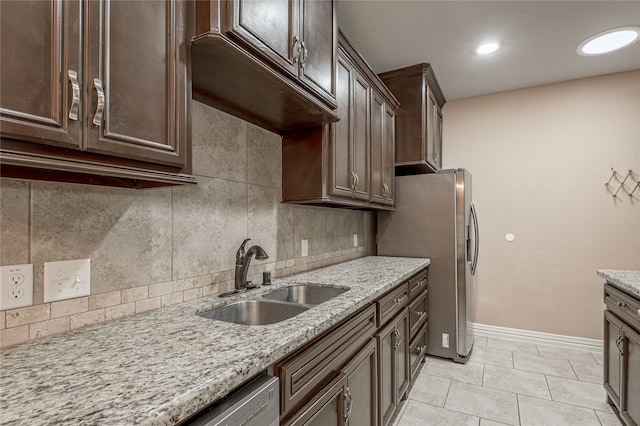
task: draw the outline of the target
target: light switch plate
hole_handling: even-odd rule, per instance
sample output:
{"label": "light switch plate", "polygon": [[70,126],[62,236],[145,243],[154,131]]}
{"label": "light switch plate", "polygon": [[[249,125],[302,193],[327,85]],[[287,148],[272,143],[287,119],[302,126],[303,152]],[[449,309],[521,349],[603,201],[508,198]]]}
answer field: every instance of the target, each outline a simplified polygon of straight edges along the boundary
{"label": "light switch plate", "polygon": [[0,266],[0,310],[11,309],[33,305],[33,264],[22,264],[16,265]]}
{"label": "light switch plate", "polygon": [[303,239],[302,241],[301,239],[301,257],[304,257],[308,256],[308,241],[307,239]]}
{"label": "light switch plate", "polygon": [[44,302],[50,302],[86,296],[90,295],[90,259],[75,260],[50,262],[45,262],[44,267]]}
{"label": "light switch plate", "polygon": [[353,247],[358,247],[358,235],[359,234],[355,233],[353,235]]}

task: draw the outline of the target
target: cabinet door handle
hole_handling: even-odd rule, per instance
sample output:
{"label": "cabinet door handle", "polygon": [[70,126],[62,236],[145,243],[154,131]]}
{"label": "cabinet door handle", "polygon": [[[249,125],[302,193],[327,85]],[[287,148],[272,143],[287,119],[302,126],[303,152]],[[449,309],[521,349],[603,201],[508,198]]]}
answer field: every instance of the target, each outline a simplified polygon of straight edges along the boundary
{"label": "cabinet door handle", "polygon": [[397,351],[401,343],[402,339],[400,332],[396,329],[394,332],[395,337],[395,341],[394,346],[395,350]]}
{"label": "cabinet door handle", "polygon": [[351,174],[352,178],[352,182],[351,187],[354,191],[356,187],[356,176],[355,172],[352,171]]}
{"label": "cabinet door handle", "polygon": [[344,398],[345,407],[344,410],[344,417],[345,423],[347,422],[351,414],[352,410],[352,395],[351,397],[350,391],[348,387],[346,387]]}
{"label": "cabinet door handle", "polygon": [[72,88],[72,101],[68,115],[68,118],[71,120],[77,121],[80,101],[80,88],[79,86],[77,72],[72,69],[68,70],[68,75]]}
{"label": "cabinet door handle", "polygon": [[104,109],[105,105],[105,97],[102,83],[100,79],[94,78],[94,86],[96,90],[97,94],[97,105],[95,114],[92,122],[96,126],[100,126],[102,122]]}
{"label": "cabinet door handle", "polygon": [[301,48],[302,58],[300,62],[303,67],[306,63],[306,62],[308,55],[308,51],[306,48],[304,41],[302,41],[300,42]]}
{"label": "cabinet door handle", "polygon": [[426,350],[426,345],[422,345],[424,346],[418,346],[416,347],[417,353],[418,354],[422,353],[425,348]]}
{"label": "cabinet door handle", "polygon": [[356,190],[359,184],[359,178],[357,172],[354,172],[355,178],[355,186]]}
{"label": "cabinet door handle", "polygon": [[301,52],[300,47],[300,43],[297,37],[298,36],[293,36],[292,41],[293,41],[292,46],[292,59],[294,64],[300,60],[300,54]]}

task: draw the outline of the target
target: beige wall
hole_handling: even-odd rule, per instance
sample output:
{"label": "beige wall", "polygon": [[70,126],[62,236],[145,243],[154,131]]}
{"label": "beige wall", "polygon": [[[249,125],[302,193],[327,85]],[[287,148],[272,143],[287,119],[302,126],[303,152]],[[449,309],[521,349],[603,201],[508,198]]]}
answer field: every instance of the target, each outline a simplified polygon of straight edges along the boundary
{"label": "beige wall", "polygon": [[[144,190],[116,189],[94,186],[0,179],[0,263],[4,265],[34,263],[34,307],[0,312],[0,347],[96,323],[231,289],[236,250],[245,237],[263,247],[270,256],[266,261],[253,261],[250,279],[261,282],[261,271],[270,270],[278,277],[362,256],[373,251],[373,213],[369,212],[281,204],[281,137],[195,101],[192,110],[194,173],[197,177],[198,185]],[[66,302],[43,303],[43,275],[44,261],[91,258],[91,296]],[[300,258],[301,239],[309,239],[309,257]],[[353,233],[358,233],[359,247],[353,248]]]}
{"label": "beige wall", "polygon": [[[612,167],[624,174],[631,168],[640,178],[640,70],[549,85],[448,102],[444,109],[444,167],[467,167],[473,174],[473,196],[477,207],[480,225],[480,253],[474,298],[475,323],[589,338],[602,338],[602,279],[596,276],[596,269],[640,269],[640,191],[636,190],[633,200],[624,194],[615,201],[603,185],[610,177]],[[505,233],[514,233],[515,241],[506,242]]]}

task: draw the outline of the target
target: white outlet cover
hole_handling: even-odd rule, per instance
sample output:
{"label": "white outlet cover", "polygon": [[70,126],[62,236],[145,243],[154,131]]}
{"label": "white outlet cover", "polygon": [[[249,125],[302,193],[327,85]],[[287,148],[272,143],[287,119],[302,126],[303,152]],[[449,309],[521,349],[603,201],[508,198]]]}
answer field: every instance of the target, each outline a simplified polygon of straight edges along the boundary
{"label": "white outlet cover", "polygon": [[359,234],[355,233],[353,235],[353,247],[358,247],[358,235]]}
{"label": "white outlet cover", "polygon": [[304,257],[308,256],[308,241],[307,239],[303,239],[302,241],[301,239],[301,257]]}
{"label": "white outlet cover", "polygon": [[90,295],[90,259],[82,259],[78,260],[45,262],[44,267],[44,303],[81,297]]}
{"label": "white outlet cover", "polygon": [[11,309],[33,305],[33,264],[22,264],[20,265],[14,265],[0,266],[0,310]]}

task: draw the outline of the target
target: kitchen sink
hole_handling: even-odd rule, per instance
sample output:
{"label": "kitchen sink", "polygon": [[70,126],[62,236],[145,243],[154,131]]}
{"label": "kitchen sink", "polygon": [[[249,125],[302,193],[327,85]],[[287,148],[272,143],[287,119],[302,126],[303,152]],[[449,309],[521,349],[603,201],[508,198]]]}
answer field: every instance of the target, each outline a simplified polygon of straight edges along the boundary
{"label": "kitchen sink", "polygon": [[301,284],[277,289],[263,295],[262,297],[268,299],[313,306],[320,304],[349,290],[348,288],[329,287],[305,284]]}
{"label": "kitchen sink", "polygon": [[264,325],[276,323],[293,317],[309,309],[308,307],[297,304],[282,303],[274,301],[254,299],[240,301],[216,308],[206,312],[198,313],[201,317],[239,324],[248,325]]}

